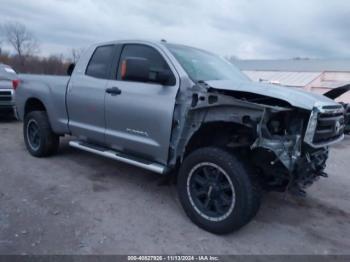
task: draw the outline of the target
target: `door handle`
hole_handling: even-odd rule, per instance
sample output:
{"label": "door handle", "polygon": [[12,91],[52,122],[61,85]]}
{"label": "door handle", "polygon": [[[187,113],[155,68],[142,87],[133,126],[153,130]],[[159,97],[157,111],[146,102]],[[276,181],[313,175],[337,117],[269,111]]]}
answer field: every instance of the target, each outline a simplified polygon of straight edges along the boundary
{"label": "door handle", "polygon": [[119,95],[123,92],[117,87],[111,87],[113,88],[108,88],[106,89],[106,93],[113,95],[111,96]]}

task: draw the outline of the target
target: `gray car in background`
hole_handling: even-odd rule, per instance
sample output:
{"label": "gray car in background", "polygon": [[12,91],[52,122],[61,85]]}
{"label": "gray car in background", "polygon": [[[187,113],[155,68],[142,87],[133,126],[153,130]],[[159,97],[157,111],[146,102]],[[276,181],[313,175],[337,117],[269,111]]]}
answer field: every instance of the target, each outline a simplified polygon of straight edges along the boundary
{"label": "gray car in background", "polygon": [[15,110],[14,93],[14,89],[18,84],[18,76],[14,70],[9,66],[4,64],[0,64],[0,116],[15,116]]}
{"label": "gray car in background", "polygon": [[69,76],[63,77],[31,75],[21,75],[21,82],[16,91],[16,102],[19,118],[24,121],[24,141],[29,152],[35,157],[45,157],[57,152],[60,136],[71,135],[77,139],[69,142],[72,147],[143,168],[164,175],[175,175],[180,200],[187,215],[199,226],[213,233],[222,234],[236,230],[249,222],[259,210],[262,190],[289,192],[304,195],[304,189],[322,177],[327,177],[325,170],[329,146],[342,140],[344,136],[344,110],[343,106],[324,96],[278,86],[252,82],[230,63],[214,54],[197,48],[163,42],[137,41],[117,41],[92,46],[82,55],[75,68],[70,67]]}

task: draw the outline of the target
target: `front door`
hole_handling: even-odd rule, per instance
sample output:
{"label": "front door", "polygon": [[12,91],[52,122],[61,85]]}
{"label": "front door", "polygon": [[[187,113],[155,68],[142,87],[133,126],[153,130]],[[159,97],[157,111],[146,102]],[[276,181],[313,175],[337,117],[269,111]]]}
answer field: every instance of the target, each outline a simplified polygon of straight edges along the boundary
{"label": "front door", "polygon": [[147,45],[135,44],[128,44],[123,46],[120,57],[119,66],[119,70],[115,69],[117,76],[115,80],[108,81],[107,88],[110,92],[106,94],[105,103],[106,129],[106,141],[107,145],[119,151],[135,156],[165,164],[168,159],[169,144],[172,128],[173,115],[178,85],[174,74],[174,83],[169,86],[164,86],[160,84],[149,81],[145,82],[140,82],[122,81],[121,65],[126,58],[138,58],[147,59],[151,64],[150,79],[153,71],[171,68],[166,60],[156,48]]}

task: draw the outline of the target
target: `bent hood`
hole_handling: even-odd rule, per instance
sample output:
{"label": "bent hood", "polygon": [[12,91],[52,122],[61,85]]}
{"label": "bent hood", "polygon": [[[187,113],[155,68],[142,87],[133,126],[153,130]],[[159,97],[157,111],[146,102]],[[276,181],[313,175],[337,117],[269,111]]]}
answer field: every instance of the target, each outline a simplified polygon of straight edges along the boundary
{"label": "bent hood", "polygon": [[314,106],[322,106],[339,105],[339,104],[328,98],[322,95],[308,92],[301,90],[276,85],[259,83],[253,82],[236,82],[229,80],[213,80],[211,81],[205,81],[209,86],[215,89],[221,90],[234,91],[253,93],[265,96],[282,100],[286,102],[295,107],[301,108],[303,109],[312,110]]}

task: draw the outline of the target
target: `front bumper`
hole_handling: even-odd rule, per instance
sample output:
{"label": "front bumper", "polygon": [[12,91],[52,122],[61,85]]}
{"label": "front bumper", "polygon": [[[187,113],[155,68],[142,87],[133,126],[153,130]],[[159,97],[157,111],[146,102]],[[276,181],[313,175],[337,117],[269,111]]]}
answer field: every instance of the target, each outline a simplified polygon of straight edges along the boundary
{"label": "front bumper", "polygon": [[13,114],[16,116],[16,110],[14,98],[14,93],[12,89],[0,89],[0,115],[4,115]]}
{"label": "front bumper", "polygon": [[304,136],[302,129],[295,125],[294,134],[275,135],[271,135],[266,125],[269,118],[269,114],[264,115],[257,129],[258,137],[251,147],[252,150],[256,150],[257,161],[257,165],[268,178],[268,188],[277,188],[304,194],[304,189],[321,177],[325,177],[328,175],[324,172],[328,155],[328,147],[333,144],[340,142],[344,137],[345,122],[344,119],[344,110],[342,106],[331,105],[333,106],[324,105],[321,107],[315,107],[311,114]]}
{"label": "front bumper", "polygon": [[306,187],[312,184],[313,181],[320,177],[328,177],[324,171],[326,167],[326,162],[328,158],[329,152],[328,148],[322,148],[324,149],[311,150],[307,151],[298,161],[296,166],[295,175],[295,179],[297,183],[298,182],[300,187]]}
{"label": "front bumper", "polygon": [[12,115],[18,119],[17,111],[15,106],[11,105],[4,105],[6,106],[0,105],[0,116]]}

